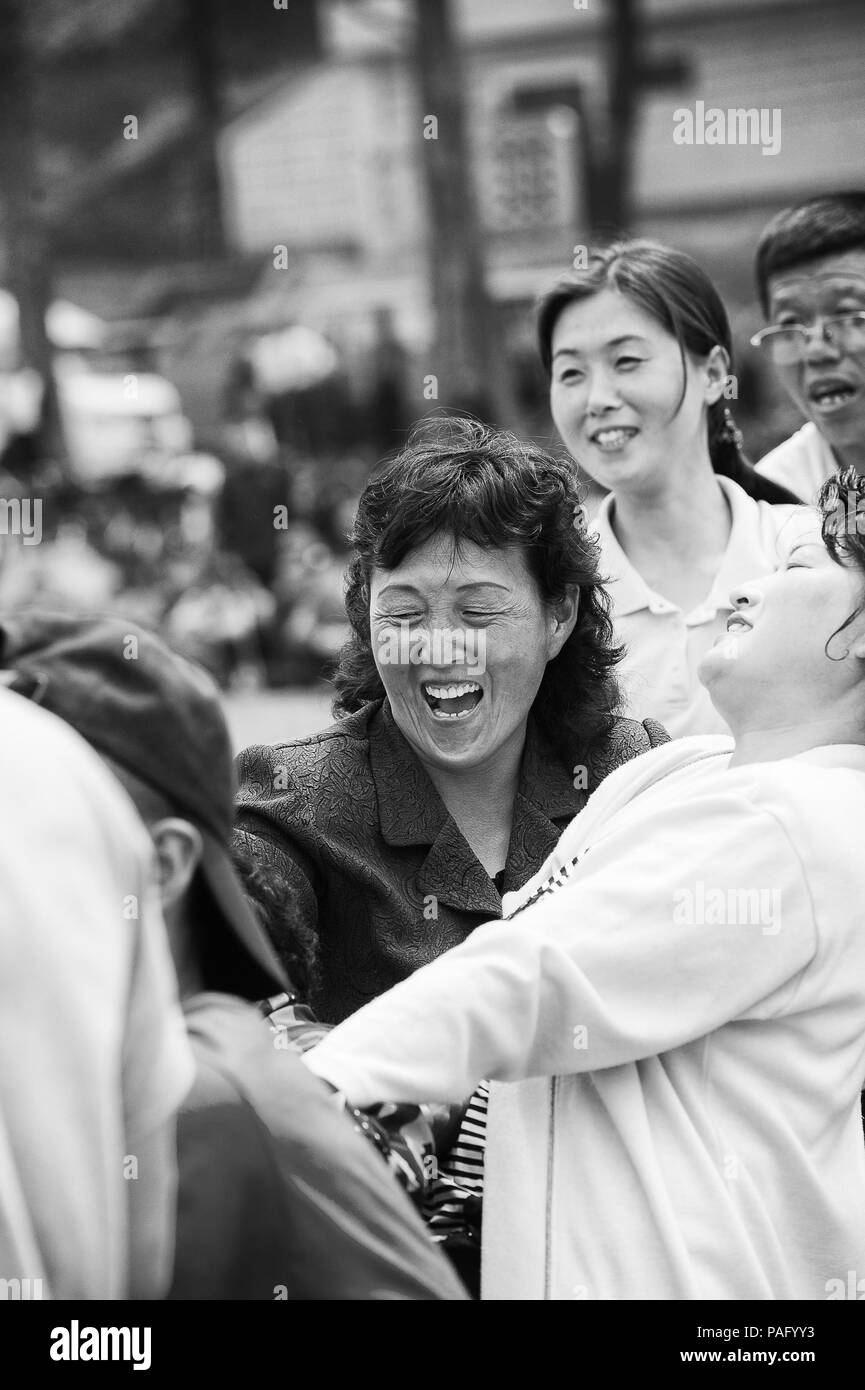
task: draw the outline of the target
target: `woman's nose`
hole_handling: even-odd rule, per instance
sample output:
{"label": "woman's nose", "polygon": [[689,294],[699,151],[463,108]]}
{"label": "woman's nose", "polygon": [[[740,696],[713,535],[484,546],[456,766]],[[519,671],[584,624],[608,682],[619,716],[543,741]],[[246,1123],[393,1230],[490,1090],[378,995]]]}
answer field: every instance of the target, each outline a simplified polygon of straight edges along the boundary
{"label": "woman's nose", "polygon": [[599,416],[608,411],[616,409],[620,403],[619,397],[614,384],[604,371],[596,371],[590,376],[586,401],[586,413],[590,416]]}
{"label": "woman's nose", "polygon": [[741,585],[730,592],[730,601],[734,610],[746,608],[754,608],[760,599],[760,595],[753,586]]}

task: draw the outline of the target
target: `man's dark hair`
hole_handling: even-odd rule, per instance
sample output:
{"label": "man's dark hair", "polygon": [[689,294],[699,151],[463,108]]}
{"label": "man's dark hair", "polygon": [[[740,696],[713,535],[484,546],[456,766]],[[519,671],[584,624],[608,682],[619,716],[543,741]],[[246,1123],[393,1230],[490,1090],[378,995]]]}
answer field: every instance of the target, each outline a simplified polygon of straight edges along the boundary
{"label": "man's dark hair", "polygon": [[777,214],[763,230],[757,247],[755,269],[759,299],[765,316],[769,311],[769,280],[776,273],[804,265],[823,257],[865,247],[865,190],[820,195],[796,206],[786,208]]}
{"label": "man's dark hair", "polygon": [[607,738],[621,698],[613,671],[623,652],[614,642],[610,601],[599,573],[598,549],[581,518],[580,493],[573,465],[536,445],[468,418],[436,417],[417,426],[405,446],[369,480],[360,499],[352,539],[355,553],[347,572],[346,608],[352,631],[335,672],[334,714],[348,714],[385,695],[374,660],[370,630],[370,581],[374,568],[393,569],[411,552],[438,535],[452,537],[457,547],[467,541],[484,548],[519,548],[544,604],[556,604],[573,585],[580,591],[577,623],[558,655],[548,663],[531,713],[540,731],[568,759],[588,764],[595,741]]}

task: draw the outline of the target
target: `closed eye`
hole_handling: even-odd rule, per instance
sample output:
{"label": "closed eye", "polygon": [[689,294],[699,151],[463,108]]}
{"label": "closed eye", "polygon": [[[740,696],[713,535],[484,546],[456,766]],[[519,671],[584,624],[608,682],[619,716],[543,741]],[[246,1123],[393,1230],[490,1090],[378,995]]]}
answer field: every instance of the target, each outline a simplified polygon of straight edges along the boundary
{"label": "closed eye", "polygon": [[631,356],[625,356],[617,358],[615,364],[617,368],[622,368],[629,369],[644,362],[646,360]]}

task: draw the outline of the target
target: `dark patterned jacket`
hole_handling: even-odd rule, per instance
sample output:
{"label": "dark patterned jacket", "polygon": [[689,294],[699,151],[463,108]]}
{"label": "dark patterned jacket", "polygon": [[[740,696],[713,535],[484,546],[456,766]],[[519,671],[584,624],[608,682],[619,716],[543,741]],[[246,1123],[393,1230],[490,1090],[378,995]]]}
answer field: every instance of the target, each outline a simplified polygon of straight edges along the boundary
{"label": "dark patterned jacket", "polygon": [[[312,737],[270,747],[254,746],[240,754],[237,837],[255,858],[273,865],[296,889],[300,914],[318,933],[322,982],[310,1002],[321,1021],[336,1023],[446,950],[462,942],[477,925],[501,916],[501,895],[454,822],[425,771],[394,722],[388,703],[376,701]],[[535,873],[592,790],[614,768],[669,737],[655,721],[617,720],[608,743],[586,772],[586,790],[575,788],[573,769],[544,744],[530,718],[501,892],[516,890]]]}

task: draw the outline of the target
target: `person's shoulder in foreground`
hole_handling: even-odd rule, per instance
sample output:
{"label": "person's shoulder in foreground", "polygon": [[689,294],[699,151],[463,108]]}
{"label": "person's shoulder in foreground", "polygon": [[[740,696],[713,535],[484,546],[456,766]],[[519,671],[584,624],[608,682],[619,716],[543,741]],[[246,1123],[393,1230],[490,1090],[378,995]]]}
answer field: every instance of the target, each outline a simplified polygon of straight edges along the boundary
{"label": "person's shoulder in foreground", "polygon": [[[418,1216],[379,1155],[353,1129],[341,1101],[304,1067],[299,1054],[271,1035],[258,1011],[239,999],[205,993],[188,1001],[184,1010],[198,1065],[197,1082],[184,1109],[184,1138],[178,1222],[178,1249],[185,1253],[175,1272],[171,1299],[358,1300],[463,1300],[468,1296],[444,1257],[431,1245]],[[212,1162],[216,1142],[223,1160]]]}
{"label": "person's shoulder in foreground", "polygon": [[[193,1070],[151,874],[151,847],[131,806],[94,753],[63,722],[16,693],[0,690],[0,822],[0,956],[0,1111],[6,1162],[0,1193],[0,1278],[45,1277],[44,1295],[59,1298],[155,1297],[163,1293],[170,1275],[176,1169],[173,1148],[174,1113],[191,1083]],[[124,1165],[132,1157],[139,1166],[138,1181],[125,1180]],[[47,1158],[58,1143],[56,1163]]]}
{"label": "person's shoulder in foreground", "polygon": [[812,503],[823,481],[832,474],[837,465],[830,447],[813,422],[809,421],[767,453],[755,466],[758,472],[778,483],[789,488],[806,503]]}

